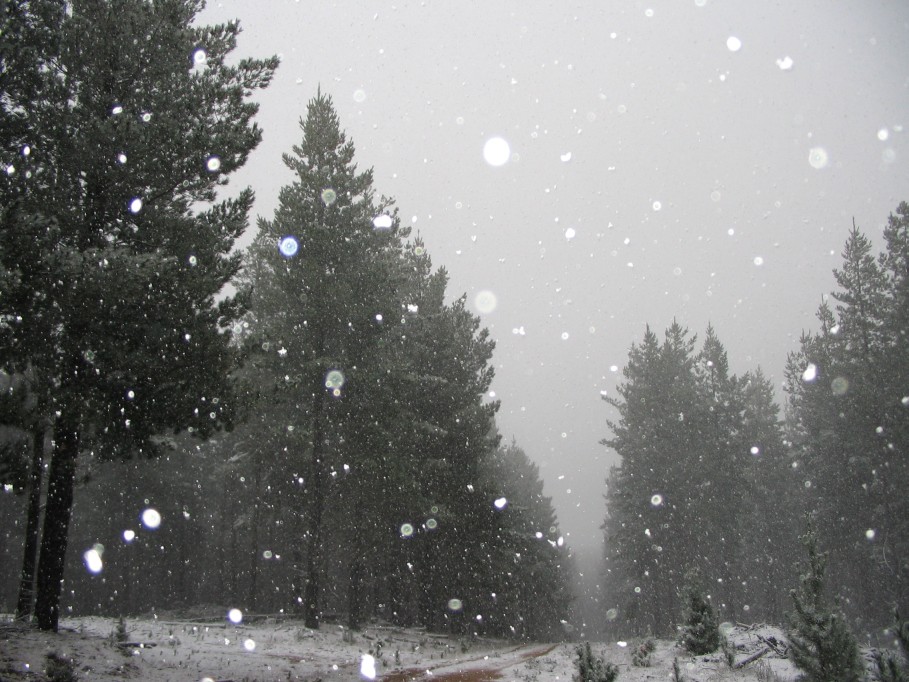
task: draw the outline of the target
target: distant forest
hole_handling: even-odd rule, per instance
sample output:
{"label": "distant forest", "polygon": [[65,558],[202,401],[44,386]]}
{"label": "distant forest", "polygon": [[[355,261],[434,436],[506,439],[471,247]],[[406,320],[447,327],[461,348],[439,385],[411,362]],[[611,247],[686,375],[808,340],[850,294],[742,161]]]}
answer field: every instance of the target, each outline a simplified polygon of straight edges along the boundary
{"label": "distant forest", "polygon": [[[435,268],[422,241],[401,224],[394,201],[376,192],[371,171],[359,169],[330,97],[318,91],[300,120],[300,139],[282,159],[293,174],[270,218],[259,220],[253,245],[243,253],[233,246],[248,227],[253,191],[227,192],[228,180],[261,140],[253,94],[269,85],[278,59],[234,59],[239,25],[196,26],[197,1],[74,3],[70,12],[52,0],[8,3],[0,37],[0,351],[0,609],[53,631],[66,614],[128,615],[162,610],[285,613],[314,628],[329,620],[356,629],[373,619],[434,630],[544,640],[572,637],[575,569],[537,468],[518,443],[501,444],[491,397],[493,341],[462,297],[451,297],[445,268]],[[819,309],[819,331],[806,333],[787,365],[784,419],[762,370],[730,375],[726,349],[711,327],[700,343],[678,322],[660,337],[651,330],[631,349],[610,422],[604,407],[604,441],[621,459],[608,475],[600,626],[623,632],[671,634],[682,615],[681,595],[695,570],[721,619],[783,622],[803,554],[799,538],[812,523],[829,558],[828,589],[851,620],[869,633],[891,622],[893,607],[907,605],[909,413],[909,206],[903,202],[889,219],[880,256],[857,228],[848,236],[834,296]]]}
{"label": "distant forest", "polygon": [[681,595],[689,572],[695,570],[721,617],[731,622],[785,622],[806,556],[800,538],[815,527],[821,551],[828,553],[827,594],[863,633],[876,635],[892,622],[895,607],[905,614],[909,599],[909,497],[909,239],[909,204],[902,202],[884,228],[885,250],[875,257],[870,240],[854,225],[845,243],[841,267],[833,272],[838,288],[818,309],[819,330],[802,334],[800,350],[789,356],[785,370],[785,420],[774,402],[774,388],[759,368],[739,376],[730,374],[726,349],[710,326],[701,344],[678,322],[666,330],[662,341],[651,329],[631,350],[617,398],[606,398],[618,415],[604,443],[619,454],[622,462],[609,472],[605,529],[604,622],[620,631],[670,633],[681,618]]}

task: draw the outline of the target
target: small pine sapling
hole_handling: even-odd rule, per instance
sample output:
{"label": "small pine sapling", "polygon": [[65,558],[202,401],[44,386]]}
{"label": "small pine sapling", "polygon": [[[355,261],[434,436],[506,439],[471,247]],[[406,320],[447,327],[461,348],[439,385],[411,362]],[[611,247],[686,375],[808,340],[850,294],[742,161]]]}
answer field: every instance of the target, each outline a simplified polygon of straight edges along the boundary
{"label": "small pine sapling", "polygon": [[685,623],[682,628],[680,642],[686,651],[694,655],[702,655],[712,653],[719,648],[721,638],[718,621],[696,571],[689,571],[686,577],[686,584],[682,591]]}
{"label": "small pine sapling", "polygon": [[684,678],[681,672],[677,657],[673,659],[673,673],[672,682],[684,682]]}
{"label": "small pine sapling", "polygon": [[865,675],[857,643],[842,614],[828,609],[823,598],[824,578],[827,556],[818,551],[817,539],[809,517],[807,531],[802,540],[808,554],[807,571],[800,576],[800,589],[791,591],[795,611],[789,614],[789,628],[788,632],[790,657],[795,666],[803,673],[800,679],[804,682],[861,682]]}
{"label": "small pine sapling", "polygon": [[45,672],[48,682],[77,682],[78,678],[76,671],[76,665],[74,659],[61,655],[56,652],[51,652],[46,655],[46,667]]}
{"label": "small pine sapling", "polygon": [[575,682],[614,682],[618,675],[618,669],[616,665],[612,663],[603,661],[602,657],[596,656],[592,653],[589,641],[582,646],[579,644],[576,648],[577,657],[576,665],[579,673],[574,677]]}
{"label": "small pine sapling", "polygon": [[128,641],[128,633],[126,625],[125,619],[121,616],[118,621],[115,631],[115,638],[116,642],[121,644]]}
{"label": "small pine sapling", "polygon": [[896,637],[899,653],[895,653],[891,651],[876,652],[874,658],[876,666],[874,677],[879,682],[909,682],[909,620],[901,619],[898,611],[896,611],[893,631]]}
{"label": "small pine sapling", "polygon": [[648,638],[638,645],[632,653],[631,659],[632,661],[632,665],[636,667],[649,667],[651,664],[651,654],[655,649],[655,645],[652,639]]}

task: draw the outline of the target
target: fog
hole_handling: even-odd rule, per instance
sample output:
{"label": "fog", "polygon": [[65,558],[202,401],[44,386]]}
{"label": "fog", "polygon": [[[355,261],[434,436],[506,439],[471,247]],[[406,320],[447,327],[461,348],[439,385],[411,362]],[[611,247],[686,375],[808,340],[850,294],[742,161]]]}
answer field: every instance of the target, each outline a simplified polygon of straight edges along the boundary
{"label": "fog", "polygon": [[[572,547],[596,552],[602,541],[604,479],[617,457],[598,441],[608,435],[611,410],[600,398],[614,394],[629,349],[650,324],[659,334],[674,318],[700,335],[712,322],[737,373],[759,366],[780,386],[786,354],[796,349],[800,333],[815,326],[814,312],[827,291],[852,221],[876,241],[890,211],[909,194],[909,6],[903,3],[806,1],[770,4],[730,0],[683,0],[676,2],[301,2],[297,0],[236,0],[210,4],[200,18],[204,24],[238,18],[244,29],[236,55],[260,57],[276,53],[283,59],[274,83],[262,95],[258,121],[265,139],[230,186],[252,185],[258,195],[254,213],[270,218],[280,187],[293,179],[279,158],[301,139],[298,122],[318,88],[331,95],[362,167],[374,167],[376,190],[396,199],[402,218],[424,239],[435,264],[450,271],[450,293],[465,293],[496,341],[494,393],[503,402],[497,421],[503,438],[518,442],[537,463]],[[484,159],[484,145],[495,136],[507,141],[508,151],[496,166]]]}

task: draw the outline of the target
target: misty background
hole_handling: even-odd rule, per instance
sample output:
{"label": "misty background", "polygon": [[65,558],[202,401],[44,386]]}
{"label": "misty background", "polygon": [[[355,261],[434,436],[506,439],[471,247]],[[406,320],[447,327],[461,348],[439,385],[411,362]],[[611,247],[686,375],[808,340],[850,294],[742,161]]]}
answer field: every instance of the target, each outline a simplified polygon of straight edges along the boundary
{"label": "misty background", "polygon": [[[744,1],[497,3],[386,2],[211,1],[199,18],[203,24],[239,19],[243,28],[237,57],[279,54],[282,62],[272,86],[258,94],[263,141],[231,183],[232,189],[250,184],[256,191],[254,214],[270,219],[280,187],[293,179],[279,158],[301,139],[298,122],[318,88],[331,96],[363,168],[374,167],[376,191],[395,198],[403,221],[424,239],[434,264],[450,271],[449,292],[466,297],[496,342],[494,391],[503,404],[496,420],[506,443],[513,437],[537,463],[569,542],[586,566],[601,555],[605,476],[617,457],[601,444],[613,413],[600,396],[614,395],[629,349],[650,324],[659,335],[675,319],[701,337],[709,321],[727,348],[733,373],[761,367],[779,388],[787,352],[797,350],[800,332],[815,328],[815,310],[829,290],[852,220],[875,241],[890,212],[909,192],[906,133],[909,98],[909,5],[879,2],[750,3]],[[511,155],[501,167],[485,162],[483,145],[494,136],[507,140]]]}

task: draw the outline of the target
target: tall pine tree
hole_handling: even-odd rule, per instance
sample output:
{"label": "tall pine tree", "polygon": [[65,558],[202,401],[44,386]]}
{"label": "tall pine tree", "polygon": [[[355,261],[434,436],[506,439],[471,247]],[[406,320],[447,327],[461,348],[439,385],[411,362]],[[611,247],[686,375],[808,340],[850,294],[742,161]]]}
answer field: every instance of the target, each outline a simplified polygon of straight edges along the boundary
{"label": "tall pine tree", "polygon": [[905,453],[909,443],[906,421],[906,353],[907,317],[905,312],[906,204],[902,204],[885,229],[886,251],[875,258],[870,240],[854,226],[845,244],[842,266],[834,272],[838,288],[833,294],[834,307],[825,302],[818,311],[819,331],[803,335],[800,350],[789,357],[787,368],[787,390],[795,427],[801,474],[808,490],[810,507],[817,512],[818,533],[831,552],[829,578],[844,593],[843,607],[851,617],[862,617],[870,628],[887,622],[892,606],[903,602],[907,597],[906,573],[909,568],[909,536],[904,497],[900,490],[906,479]]}
{"label": "tall pine tree", "polygon": [[17,159],[0,184],[2,272],[15,281],[4,301],[3,345],[16,372],[27,367],[44,381],[49,411],[55,414],[46,511],[38,573],[36,614],[40,628],[57,629],[76,462],[81,451],[100,456],[153,455],[163,430],[190,429],[203,437],[230,420],[230,325],[242,309],[242,296],[218,297],[240,268],[240,257],[230,249],[245,227],[253,195],[248,190],[233,199],[217,201],[216,191],[244,161],[261,137],[252,119],[258,107],[248,97],[269,82],[278,60],[244,60],[235,66],[226,63],[240,30],[236,23],[206,27],[193,25],[201,0],[77,0],[67,3],[13,3],[28,28],[4,35],[4,67],[13,53],[28,76],[3,82],[4,157]]}
{"label": "tall pine tree", "polygon": [[333,473],[347,463],[338,460],[345,438],[352,437],[356,428],[351,413],[358,401],[350,398],[363,392],[377,376],[371,372],[379,347],[395,334],[401,315],[402,291],[407,283],[400,266],[402,232],[390,201],[375,198],[370,170],[359,172],[354,161],[354,147],[342,130],[330,96],[319,94],[308,104],[306,116],[300,123],[303,139],[283,161],[296,175],[292,183],[282,188],[274,218],[259,220],[259,232],[250,250],[250,282],[255,288],[255,313],[262,344],[275,354],[275,379],[293,398],[297,409],[294,423],[287,425],[302,432],[304,444],[300,465],[307,522],[301,600],[307,627],[318,627],[320,621],[321,577],[324,571],[324,517]]}

